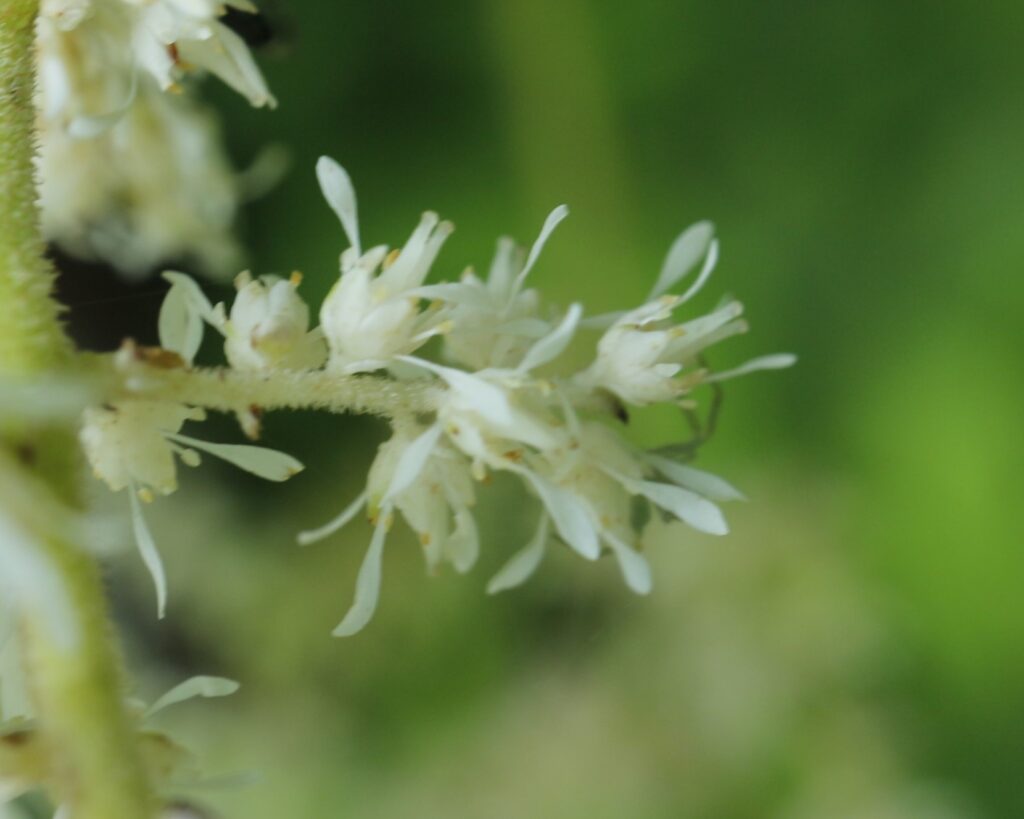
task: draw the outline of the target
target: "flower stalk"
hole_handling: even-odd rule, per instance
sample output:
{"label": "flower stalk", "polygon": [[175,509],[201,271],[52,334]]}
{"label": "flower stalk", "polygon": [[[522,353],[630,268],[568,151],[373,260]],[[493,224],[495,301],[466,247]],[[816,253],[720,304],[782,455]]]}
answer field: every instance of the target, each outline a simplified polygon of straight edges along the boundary
{"label": "flower stalk", "polygon": [[296,371],[252,372],[221,368],[165,368],[141,364],[122,371],[115,363],[114,381],[100,392],[111,401],[130,399],[178,402],[212,411],[243,414],[250,411],[298,410],[308,409],[340,414],[372,415],[387,419],[437,411],[444,389],[432,381],[425,380],[399,381],[367,374],[349,375],[326,371]]}
{"label": "flower stalk", "polygon": [[[73,619],[73,628],[56,630],[46,612],[31,604],[19,607],[23,655],[38,716],[39,730],[48,755],[49,782],[56,795],[76,819],[149,819],[156,813],[156,801],[141,763],[133,728],[124,708],[120,669],[98,566],[73,538],[21,527],[27,542],[55,578],[52,588]],[[74,349],[59,323],[60,307],[52,296],[55,277],[40,231],[34,163],[36,144],[34,96],[36,0],[5,0],[0,7],[0,375],[6,379],[34,380],[66,369]],[[64,505],[75,505],[80,466],[74,428],[57,424],[36,425],[9,421],[0,430],[0,456],[17,463],[23,477],[11,491],[32,484]],[[18,510],[8,492],[4,492],[11,509]]]}

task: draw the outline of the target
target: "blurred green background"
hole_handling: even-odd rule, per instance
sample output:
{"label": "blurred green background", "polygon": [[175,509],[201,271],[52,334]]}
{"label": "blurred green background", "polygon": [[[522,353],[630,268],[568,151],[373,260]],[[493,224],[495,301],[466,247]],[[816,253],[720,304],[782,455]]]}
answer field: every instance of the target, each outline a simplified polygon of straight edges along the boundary
{"label": "blurred green background", "polygon": [[[217,772],[259,771],[253,785],[196,792],[194,799],[234,817],[695,817],[717,819],[1024,817],[1024,514],[1021,499],[1024,322],[1024,6],[1016,2],[967,3],[537,0],[426,3],[265,0],[274,35],[259,55],[281,108],[259,112],[210,82],[204,93],[225,115],[225,135],[240,166],[272,142],[288,147],[293,168],[280,187],[247,209],[242,227],[257,273],[303,270],[305,295],[315,304],[333,282],[344,235],[316,189],[313,162],[324,152],[342,161],[356,181],[365,241],[401,244],[423,209],[436,209],[459,226],[435,269],[449,279],[469,263],[486,266],[499,233],[530,242],[552,206],[567,201],[573,212],[543,255],[534,281],[558,300],[582,299],[595,312],[640,301],[673,237],[698,217],[717,222],[723,257],[699,307],[730,291],[745,301],[754,331],[716,352],[715,364],[730,365],[758,353],[791,350],[802,356],[796,369],[730,383],[719,433],[699,462],[736,482],[752,500],[729,510],[734,534],[723,541],[670,529],[649,544],[657,585],[651,599],[633,599],[604,560],[597,568],[558,553],[523,590],[488,600],[484,582],[530,525],[508,517],[520,507],[498,486],[490,493],[487,558],[470,576],[425,578],[413,539],[397,532],[388,545],[381,610],[364,634],[342,642],[327,635],[347,608],[369,531],[364,523],[306,551],[294,547],[294,531],[326,520],[356,493],[383,428],[369,420],[272,416],[266,440],[303,458],[309,470],[282,489],[209,468],[187,476],[184,492],[152,510],[172,582],[170,618],[154,626],[150,585],[132,558],[114,568],[131,579],[118,602],[148,694],[191,673],[222,673],[244,683],[230,701],[186,706],[166,718]],[[637,417],[635,439],[660,443],[682,434],[671,413]]]}

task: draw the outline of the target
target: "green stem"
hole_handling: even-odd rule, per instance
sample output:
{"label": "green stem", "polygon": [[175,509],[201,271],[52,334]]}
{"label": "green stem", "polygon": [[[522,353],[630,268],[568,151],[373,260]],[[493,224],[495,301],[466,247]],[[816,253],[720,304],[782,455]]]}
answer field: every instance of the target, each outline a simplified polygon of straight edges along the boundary
{"label": "green stem", "polygon": [[167,369],[143,365],[106,375],[114,381],[106,392],[108,401],[130,399],[175,402],[219,412],[242,413],[251,410],[312,409],[341,414],[350,413],[391,418],[438,411],[445,390],[430,380],[399,381],[373,375],[347,375],[324,371],[275,371],[271,373],[237,371],[225,368]]}
{"label": "green stem", "polygon": [[0,6],[0,372],[9,375],[27,375],[59,365],[68,357],[71,347],[58,321],[60,308],[51,296],[55,274],[45,255],[45,244],[40,234],[34,161],[36,138],[34,96],[35,19],[38,0],[4,0]]}
{"label": "green stem", "polygon": [[[74,628],[56,630],[45,606],[24,605],[19,612],[25,662],[56,796],[76,819],[152,819],[157,804],[141,761],[135,729],[124,708],[120,664],[111,633],[105,596],[97,564],[80,545],[58,535],[38,533],[29,542],[54,579],[55,603],[69,611]],[[69,368],[73,349],[59,322],[60,307],[52,297],[54,275],[40,231],[34,163],[36,142],[34,98],[35,76],[35,23],[39,0],[0,0],[0,377],[31,381]],[[38,425],[27,419],[0,427],[0,455],[17,464],[23,477],[5,492],[5,509],[28,511],[33,507],[14,503],[9,494],[34,483],[60,503],[75,505],[80,462],[73,425]]]}

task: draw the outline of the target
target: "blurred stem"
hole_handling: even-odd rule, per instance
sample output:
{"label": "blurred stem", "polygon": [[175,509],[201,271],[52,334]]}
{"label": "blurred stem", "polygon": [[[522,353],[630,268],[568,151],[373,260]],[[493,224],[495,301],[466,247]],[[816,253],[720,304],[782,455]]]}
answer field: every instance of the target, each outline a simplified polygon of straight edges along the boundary
{"label": "blurred stem", "polygon": [[53,632],[44,613],[28,612],[22,622],[23,654],[32,694],[39,716],[39,722],[50,757],[51,779],[55,797],[68,806],[74,819],[151,819],[156,813],[156,800],[141,763],[137,736],[123,709],[123,694],[119,659],[111,638],[111,627],[98,566],[90,555],[61,540],[41,541],[40,546],[63,582],[77,632],[71,642]]}
{"label": "blurred stem", "polygon": [[[140,761],[132,726],[124,710],[118,658],[111,636],[103,587],[96,562],[74,542],[37,533],[30,541],[55,578],[56,605],[67,605],[74,627],[64,634],[56,633],[45,606],[24,606],[19,612],[25,662],[56,793],[75,819],[152,819],[156,803]],[[68,367],[73,349],[59,322],[60,307],[52,296],[55,273],[45,254],[45,244],[40,231],[34,163],[36,143],[34,95],[35,83],[35,25],[39,0],[0,0],[0,377],[30,380]],[[75,505],[79,456],[73,426],[39,426],[27,421],[0,427],[0,445],[24,474],[24,485],[36,480],[61,503]]]}
{"label": "blurred stem", "polygon": [[[587,241],[553,242],[545,251],[548,268],[583,272],[598,268],[617,269],[627,273],[637,267],[634,194],[615,108],[609,65],[601,56],[608,51],[600,47],[595,4],[586,0],[561,0],[557,2],[535,2],[531,0],[495,0],[487,5],[494,62],[517,172],[531,209],[543,211],[559,201],[586,203],[585,208],[574,209],[569,229]],[[624,274],[602,283],[601,293],[593,296],[594,302],[607,297],[609,306],[625,296],[632,276]]]}

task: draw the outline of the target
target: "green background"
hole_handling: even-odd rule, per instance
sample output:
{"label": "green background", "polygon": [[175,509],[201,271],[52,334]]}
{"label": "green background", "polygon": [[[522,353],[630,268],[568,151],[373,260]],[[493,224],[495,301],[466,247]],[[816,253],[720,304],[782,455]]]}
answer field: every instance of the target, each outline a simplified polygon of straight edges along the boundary
{"label": "green background", "polygon": [[[401,244],[423,209],[436,209],[458,225],[434,271],[449,280],[471,263],[485,268],[500,233],[529,242],[554,204],[572,207],[533,275],[550,297],[600,311],[640,302],[673,237],[697,218],[714,219],[723,248],[719,268],[696,307],[709,307],[726,291],[744,300],[753,332],[714,351],[719,367],[782,349],[801,355],[796,369],[730,383],[719,433],[699,463],[737,483],[752,500],[728,510],[734,533],[724,541],[674,529],[651,539],[656,588],[651,599],[632,598],[605,560],[595,567],[558,552],[526,588],[489,600],[484,583],[529,527],[516,496],[497,484],[484,501],[485,560],[471,575],[425,578],[413,539],[401,531],[388,542],[381,610],[364,634],[341,642],[328,635],[348,606],[369,528],[358,522],[330,541],[300,551],[292,535],[331,516],[357,492],[383,427],[371,421],[310,416],[269,418],[266,440],[301,457],[308,472],[281,488],[208,467],[186,478],[183,492],[152,510],[172,582],[169,620],[153,625],[149,581],[127,557],[114,570],[133,579],[118,601],[146,694],[193,672],[220,673],[243,681],[242,692],[224,703],[187,705],[167,718],[214,771],[258,770],[253,784],[197,792],[193,798],[237,817],[674,817],[780,819],[1024,816],[1024,525],[1021,499],[1024,308],[1024,7],[1014,2],[963,3],[539,0],[429,3],[280,1],[264,5],[276,35],[258,56],[281,107],[257,112],[211,81],[204,92],[225,115],[225,135],[240,166],[272,142],[287,147],[293,166],[280,187],[246,209],[242,228],[256,273],[304,271],[304,292],[315,305],[335,279],[344,234],[318,193],[312,165],[324,153],[346,165],[359,191],[363,242]],[[679,420],[668,412],[635,416],[631,434],[650,444],[680,437]]]}

